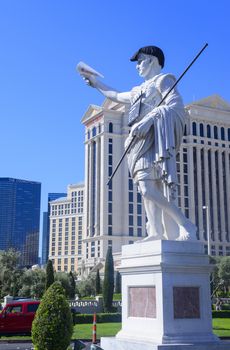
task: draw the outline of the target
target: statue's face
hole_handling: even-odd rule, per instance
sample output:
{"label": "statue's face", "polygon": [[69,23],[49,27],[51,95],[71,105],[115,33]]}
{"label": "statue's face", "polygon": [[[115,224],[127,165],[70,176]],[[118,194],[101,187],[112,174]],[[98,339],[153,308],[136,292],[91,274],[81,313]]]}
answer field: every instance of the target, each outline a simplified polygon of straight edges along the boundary
{"label": "statue's face", "polygon": [[155,57],[141,53],[141,54],[138,55],[138,58],[136,68],[138,72],[141,77],[146,78],[149,74],[151,70],[155,60]]}

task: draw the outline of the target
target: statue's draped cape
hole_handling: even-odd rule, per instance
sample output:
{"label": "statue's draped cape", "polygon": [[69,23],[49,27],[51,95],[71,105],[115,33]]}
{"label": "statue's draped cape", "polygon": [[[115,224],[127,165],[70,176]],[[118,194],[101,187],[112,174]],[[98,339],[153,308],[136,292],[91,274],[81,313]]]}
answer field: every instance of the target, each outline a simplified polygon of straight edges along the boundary
{"label": "statue's draped cape", "polygon": [[[131,103],[137,99],[140,94],[142,95],[141,100],[141,108],[138,122],[147,118],[152,118],[153,125],[149,130],[144,138],[138,138],[136,137],[128,153],[128,165],[130,173],[135,182],[145,178],[150,178],[156,180],[161,179],[164,184],[167,191],[167,195],[168,199],[174,199],[177,185],[176,156],[181,143],[184,129],[186,115],[182,99],[176,88],[174,88],[159,107],[156,107],[176,81],[175,77],[171,74],[160,74],[138,86],[133,88],[131,92]],[[126,142],[126,148],[131,140],[129,136]],[[135,127],[136,123],[132,126]]]}

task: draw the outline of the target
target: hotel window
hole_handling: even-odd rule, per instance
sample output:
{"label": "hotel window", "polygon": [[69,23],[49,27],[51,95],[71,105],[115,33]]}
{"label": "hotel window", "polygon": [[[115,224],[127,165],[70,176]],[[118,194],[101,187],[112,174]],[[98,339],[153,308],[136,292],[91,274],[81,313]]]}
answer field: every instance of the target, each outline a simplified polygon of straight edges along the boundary
{"label": "hotel window", "polygon": [[229,241],[229,234],[228,229],[229,225],[228,208],[227,209],[228,205],[227,190],[226,167],[225,158],[225,152],[222,152],[222,162],[223,180],[223,188],[224,206],[225,221],[225,225],[226,239],[228,243]]}
{"label": "hotel window", "polygon": [[142,214],[142,205],[138,203],[137,206],[137,214],[140,215]]}
{"label": "hotel window", "polygon": [[110,213],[111,215],[112,211],[112,203],[108,203],[108,213]]}
{"label": "hotel window", "polygon": [[199,125],[200,129],[200,137],[203,137],[204,135],[204,128],[203,123],[200,123],[200,127]]}
{"label": "hotel window", "polygon": [[137,196],[137,203],[142,203],[141,195],[138,191]]}
{"label": "hotel window", "polygon": [[[112,192],[112,183],[110,180],[108,191],[108,235],[112,235],[112,213],[113,209],[112,200],[113,195]],[[113,167],[113,159],[112,150],[113,142],[112,138],[109,138],[108,143],[108,175],[110,176],[112,175]]]}
{"label": "hotel window", "polygon": [[218,228],[218,237],[220,241],[222,241],[221,230],[221,211],[220,194],[220,187],[219,176],[218,151],[216,151],[215,154],[215,159],[216,177],[216,188],[217,206],[217,210]]}
{"label": "hotel window", "polygon": [[227,246],[226,249],[226,256],[230,256],[230,246]]}
{"label": "hotel window", "polygon": [[[201,182],[202,200],[202,206],[203,208],[205,207],[206,203],[205,194],[205,172],[206,170],[204,166],[204,149],[202,148],[200,152],[201,160]],[[208,241],[207,240],[207,227],[206,216],[207,218],[206,212],[207,208],[206,210],[203,209],[202,214],[203,212],[203,219],[204,235],[203,233],[204,240]],[[201,196],[201,193],[200,194]]]}
{"label": "hotel window", "polygon": [[86,246],[86,257],[88,260],[89,254],[89,244],[87,241]]}
{"label": "hotel window", "polygon": [[129,213],[132,214],[133,214],[133,204],[131,203],[129,203]]}
{"label": "hotel window", "polygon": [[113,133],[113,123],[111,121],[109,124],[109,133]]}
{"label": "hotel window", "polygon": [[212,173],[214,170],[212,166],[212,161],[211,150],[208,150],[208,174],[209,194],[210,212],[210,227],[211,237],[214,242],[214,216],[213,199],[213,184]]}
{"label": "hotel window", "polygon": [[184,136],[188,135],[187,134],[187,125],[185,125],[184,130]]}
{"label": "hotel window", "polygon": [[142,217],[138,215],[137,218],[137,226],[142,226]]}
{"label": "hotel window", "polygon": [[109,226],[112,226],[112,215],[108,215],[108,222]]}
{"label": "hotel window", "polygon": [[112,191],[109,191],[108,194],[108,200],[111,201],[112,201]]}
{"label": "hotel window", "polygon": [[95,231],[96,217],[96,151],[96,142],[93,142],[93,163],[92,186],[92,233],[94,236]]}
{"label": "hotel window", "polygon": [[[193,147],[193,155],[194,173],[194,186],[195,192],[194,190],[195,207],[195,223],[197,227],[199,227],[199,223],[198,204],[198,182],[197,165],[197,151],[195,147]],[[196,232],[198,233],[198,237],[196,238],[200,239],[199,236],[199,230]]]}
{"label": "hotel window", "polygon": [[219,256],[223,256],[223,246],[219,246]]}
{"label": "hotel window", "polygon": [[100,241],[98,241],[98,246],[97,244],[98,250],[98,254],[97,254],[99,258],[100,256]]}
{"label": "hotel window", "polygon": [[217,255],[216,254],[215,246],[213,245],[211,245],[211,255],[213,256]]}
{"label": "hotel window", "polygon": [[228,128],[228,141],[230,141],[230,128]]}
{"label": "hotel window", "polygon": [[91,257],[95,257],[95,242],[91,242]]}
{"label": "hotel window", "polygon": [[128,204],[129,214],[128,218],[129,232],[129,236],[133,236],[134,234],[134,227],[133,229],[134,220],[133,213],[134,213],[133,196],[133,181],[132,181],[130,173],[128,175],[128,189],[129,187],[128,198],[129,202]]}
{"label": "hotel window", "polygon": [[109,246],[112,247],[112,240],[108,240],[108,248]]}
{"label": "hotel window", "polygon": [[129,236],[134,236],[134,231],[133,227],[129,227]]}
{"label": "hotel window", "polygon": [[129,190],[132,191],[133,189],[133,180],[131,179],[129,179]]}
{"label": "hotel window", "polygon": [[195,136],[197,135],[197,129],[196,122],[193,122],[192,125],[192,129],[194,137]]}
{"label": "hotel window", "polygon": [[93,137],[97,136],[96,135],[96,127],[93,127],[92,134]]}
{"label": "hotel window", "polygon": [[211,128],[209,124],[207,126],[207,137],[210,138],[211,138]]}
{"label": "hotel window", "polygon": [[138,237],[142,237],[142,228],[138,227],[137,230],[137,235]]}
{"label": "hotel window", "polygon": [[108,148],[108,152],[109,154],[113,154],[113,142],[112,138],[109,138]]}
{"label": "hotel window", "polygon": [[129,202],[133,202],[133,192],[129,192]]}
{"label": "hotel window", "polygon": [[225,131],[224,127],[221,127],[221,140],[225,140]]}
{"label": "hotel window", "polygon": [[217,139],[218,139],[218,130],[217,126],[214,126],[214,138]]}
{"label": "hotel window", "polygon": [[133,226],[133,215],[129,215],[129,226]]}

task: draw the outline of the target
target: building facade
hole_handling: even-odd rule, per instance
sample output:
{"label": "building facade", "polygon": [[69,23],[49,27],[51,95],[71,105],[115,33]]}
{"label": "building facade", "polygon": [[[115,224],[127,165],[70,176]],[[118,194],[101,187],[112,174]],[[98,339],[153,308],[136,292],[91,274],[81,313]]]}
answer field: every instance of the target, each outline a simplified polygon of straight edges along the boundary
{"label": "building facade", "polygon": [[[145,214],[142,204],[141,197],[129,174],[126,160],[124,160],[112,181],[107,185],[108,180],[124,151],[124,143],[129,131],[127,124],[127,113],[122,105],[106,100],[101,107],[93,105],[90,106],[83,117],[82,122],[85,126],[85,225],[83,251],[83,259],[84,267],[88,272],[96,265],[105,260],[108,245],[111,245],[115,254],[121,252],[122,244],[129,244],[143,238],[146,234],[145,221]],[[230,168],[230,105],[224,101],[219,96],[215,95],[186,106],[188,116],[185,133],[177,160],[177,167],[179,184],[178,193],[178,204],[181,209],[198,227],[197,238],[205,244],[205,250],[213,255],[230,255],[229,237],[230,233]]]}
{"label": "building facade", "polygon": [[83,212],[84,204],[84,184],[77,184],[75,185],[69,185],[66,197],[59,198],[50,202],[50,214],[49,218],[50,226],[49,233],[50,231],[49,244],[49,259],[52,260],[55,271],[64,271],[66,272],[78,270],[78,264],[82,257],[82,238],[84,221],[83,220],[84,216]]}
{"label": "building facade", "polygon": [[8,250],[10,247],[21,252],[21,264],[24,266],[31,266],[38,263],[39,233],[40,209],[41,188],[41,184],[42,183],[11,178],[0,178],[0,250]]}
{"label": "building facade", "polygon": [[189,115],[189,119],[180,153],[178,167],[180,186],[180,191],[179,204],[183,210],[187,215],[198,227],[197,238],[201,241],[205,243],[205,250],[212,255],[230,255],[230,148],[230,105],[217,95],[215,95],[186,106]]}
{"label": "building facade", "polygon": [[43,212],[43,220],[42,239],[42,251],[41,264],[44,265],[47,263],[49,252],[49,239],[50,219],[50,202],[57,199],[62,197],[66,197],[68,195],[65,193],[48,193],[48,207],[47,212]]}
{"label": "building facade", "polygon": [[146,236],[145,220],[145,214],[142,205],[141,197],[129,174],[127,162],[123,161],[113,180],[107,185],[108,180],[116,166],[124,151],[124,143],[129,131],[127,124],[127,116],[124,106],[107,100],[101,107],[91,105],[83,117],[82,122],[85,126],[85,225],[83,251],[83,259],[84,267],[88,273],[94,266],[105,260],[108,245],[112,246],[113,253],[120,253],[122,244],[130,244]]}

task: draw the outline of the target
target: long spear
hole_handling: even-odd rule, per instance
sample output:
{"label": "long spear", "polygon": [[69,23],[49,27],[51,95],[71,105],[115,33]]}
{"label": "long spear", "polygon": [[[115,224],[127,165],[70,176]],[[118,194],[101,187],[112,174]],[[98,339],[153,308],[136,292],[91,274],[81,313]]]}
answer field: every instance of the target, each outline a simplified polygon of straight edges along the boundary
{"label": "long spear", "polygon": [[[176,86],[183,77],[193,64],[198,58],[208,45],[208,43],[207,42],[199,52],[188,66],[176,81],[170,89],[162,99],[156,107],[159,107],[164,101],[170,93]],[[134,135],[126,150],[125,151],[122,156],[114,170],[112,174],[107,183],[108,186],[118,169],[124,158],[129,151],[136,137],[135,135]]]}

